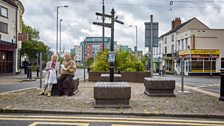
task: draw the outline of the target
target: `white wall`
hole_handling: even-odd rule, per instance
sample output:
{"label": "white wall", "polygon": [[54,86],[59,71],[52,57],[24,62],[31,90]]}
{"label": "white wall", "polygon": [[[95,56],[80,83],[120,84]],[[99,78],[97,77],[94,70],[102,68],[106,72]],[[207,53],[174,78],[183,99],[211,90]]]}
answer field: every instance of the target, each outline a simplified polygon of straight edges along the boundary
{"label": "white wall", "polygon": [[221,67],[221,60],[222,56],[224,59],[224,29],[212,29],[208,30],[204,30],[202,31],[196,30],[192,30],[191,34],[195,34],[195,48],[198,49],[218,49],[220,52],[219,57],[216,61],[216,71],[219,72]]}
{"label": "white wall", "polygon": [[0,3],[0,5],[8,9],[8,18],[7,18],[0,16],[0,21],[8,24],[8,34],[0,32],[1,36],[2,36],[1,39],[1,40],[9,42],[12,42],[12,39],[15,43],[16,31],[16,7],[13,6],[1,0]]}

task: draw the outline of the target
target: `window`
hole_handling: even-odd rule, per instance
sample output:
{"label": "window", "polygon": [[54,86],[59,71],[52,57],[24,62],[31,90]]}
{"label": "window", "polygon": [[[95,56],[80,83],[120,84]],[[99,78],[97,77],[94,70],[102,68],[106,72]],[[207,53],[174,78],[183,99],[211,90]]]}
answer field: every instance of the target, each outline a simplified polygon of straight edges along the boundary
{"label": "window", "polygon": [[171,36],[171,40],[173,43],[174,39],[174,35]]}
{"label": "window", "polygon": [[165,44],[167,44],[167,38],[165,38]]}
{"label": "window", "polygon": [[8,9],[2,6],[0,6],[0,15],[6,17],[8,17]]}
{"label": "window", "polygon": [[183,38],[181,42],[182,48],[183,51],[184,49],[184,40]]}
{"label": "window", "polygon": [[8,33],[8,24],[1,22],[0,23],[0,32],[4,33]]}
{"label": "window", "polygon": [[188,49],[188,38],[186,38],[185,41],[185,49]]}
{"label": "window", "polygon": [[180,40],[178,40],[178,52],[180,49]]}
{"label": "window", "polygon": [[161,43],[159,43],[159,54],[161,54]]}
{"label": "window", "polygon": [[171,45],[171,53],[174,53],[174,45]]}
{"label": "window", "polygon": [[167,54],[167,47],[165,47],[165,54]]}

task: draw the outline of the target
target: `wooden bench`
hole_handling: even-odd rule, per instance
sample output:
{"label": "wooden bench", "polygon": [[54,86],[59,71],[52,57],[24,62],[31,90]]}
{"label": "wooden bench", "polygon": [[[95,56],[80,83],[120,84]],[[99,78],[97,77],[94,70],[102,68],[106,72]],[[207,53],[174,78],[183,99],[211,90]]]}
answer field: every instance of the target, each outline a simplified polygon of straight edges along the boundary
{"label": "wooden bench", "polygon": [[[110,74],[101,74],[101,82],[110,82]],[[114,82],[121,82],[122,80],[121,79],[122,75],[120,74],[114,74]]]}
{"label": "wooden bench", "polygon": [[[78,91],[79,82],[79,78],[78,77],[74,77],[72,81],[73,83],[72,88],[71,86],[72,89],[71,90],[73,93],[73,95],[77,94],[79,90]],[[63,89],[59,89],[58,86],[58,84],[54,84],[52,88],[51,94],[53,95],[51,96],[61,96],[63,93]]]}
{"label": "wooden bench", "polygon": [[130,107],[129,105],[129,101],[131,97],[131,88],[128,84],[127,82],[97,82],[94,87],[94,91],[95,107]]}
{"label": "wooden bench", "polygon": [[175,80],[170,79],[166,78],[153,78],[147,77],[145,78],[144,79],[144,83],[145,89],[144,93],[150,96],[175,96],[174,92],[175,86]]}

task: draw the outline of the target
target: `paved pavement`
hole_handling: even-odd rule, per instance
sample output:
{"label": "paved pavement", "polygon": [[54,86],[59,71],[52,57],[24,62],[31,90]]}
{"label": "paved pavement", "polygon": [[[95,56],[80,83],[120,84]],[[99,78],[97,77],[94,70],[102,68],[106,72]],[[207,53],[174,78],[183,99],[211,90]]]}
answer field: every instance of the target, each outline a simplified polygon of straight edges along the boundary
{"label": "paved pavement", "polygon": [[210,116],[215,117],[219,116],[223,117],[224,109],[224,102],[219,101],[216,97],[192,90],[188,93],[183,93],[177,92],[181,89],[177,86],[175,91],[176,97],[150,97],[144,94],[144,85],[141,83],[129,83],[131,87],[131,95],[130,104],[131,108],[122,108],[124,107],[116,108],[95,108],[94,91],[94,87],[95,83],[91,83],[89,82],[85,83],[81,82],[79,86],[79,91],[76,95],[68,97],[69,96],[50,97],[39,95],[40,90],[36,89],[32,89],[14,92],[8,93],[0,93],[0,112],[33,112],[70,113],[81,113],[90,114],[92,113],[110,114],[139,115],[172,115],[196,116]]}
{"label": "paved pavement", "polygon": [[39,125],[50,126],[54,125],[61,126],[71,125],[74,126],[144,126],[169,126],[178,126],[182,125],[189,126],[222,126],[224,125],[224,121],[220,119],[211,119],[205,118],[207,119],[199,118],[194,118],[172,117],[164,117],[162,116],[158,117],[148,116],[150,117],[134,116],[127,116],[121,115],[117,116],[105,115],[75,115],[47,114],[0,114],[0,125],[3,126],[35,126]]}

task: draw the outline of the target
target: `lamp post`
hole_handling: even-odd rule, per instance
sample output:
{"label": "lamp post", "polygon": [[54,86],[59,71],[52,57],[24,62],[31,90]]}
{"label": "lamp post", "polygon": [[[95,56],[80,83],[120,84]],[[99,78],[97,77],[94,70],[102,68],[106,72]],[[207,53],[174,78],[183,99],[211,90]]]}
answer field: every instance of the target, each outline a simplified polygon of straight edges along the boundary
{"label": "lamp post", "polygon": [[57,15],[56,28],[57,29],[56,34],[56,52],[58,55],[58,18],[59,8],[63,7],[67,8],[69,6],[65,5],[63,6],[57,6]]}
{"label": "lamp post", "polygon": [[59,50],[60,48],[59,54],[61,54],[61,22],[64,20],[60,19],[60,23],[59,32],[60,33],[59,36],[59,40],[60,44],[59,45]]}
{"label": "lamp post", "polygon": [[136,29],[136,47],[134,49],[136,53],[137,51],[137,43],[138,45],[137,40],[138,39],[137,32],[137,25],[129,25],[129,27],[135,27]]}

